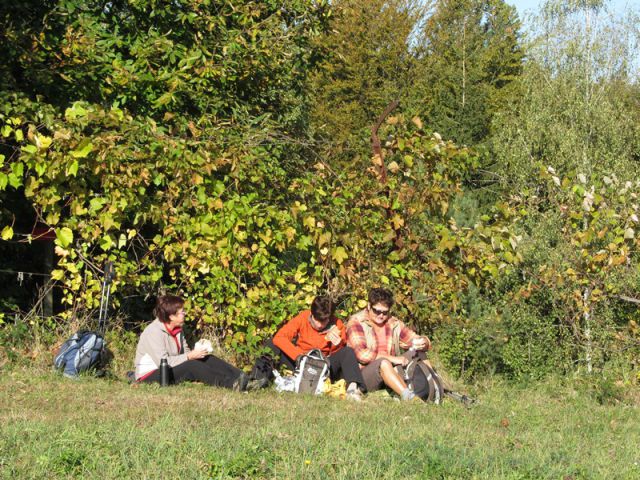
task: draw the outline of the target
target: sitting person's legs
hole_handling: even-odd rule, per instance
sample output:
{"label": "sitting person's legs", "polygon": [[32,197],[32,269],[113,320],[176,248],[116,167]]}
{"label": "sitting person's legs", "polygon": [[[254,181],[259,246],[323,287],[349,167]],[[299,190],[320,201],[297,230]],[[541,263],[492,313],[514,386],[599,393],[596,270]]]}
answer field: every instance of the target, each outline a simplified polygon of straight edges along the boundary
{"label": "sitting person's legs", "polygon": [[368,364],[361,369],[361,373],[366,387],[368,392],[370,392],[381,389],[385,386],[384,380],[380,374],[380,366],[383,360],[384,359],[377,359]]}
{"label": "sitting person's legs", "polygon": [[271,350],[270,352],[261,356],[257,359],[250,376],[253,379],[258,379],[265,378],[272,379],[273,375],[272,370],[281,366],[285,366],[289,370],[294,371],[296,366],[295,361],[286,356],[279,348],[275,346],[272,339],[268,339],[265,343],[264,346]]}
{"label": "sitting person's legs", "polygon": [[[212,355],[210,355],[201,360],[189,360],[178,365],[170,369],[170,383],[174,384],[178,384],[184,381],[197,381],[202,382],[208,385],[217,386],[228,388],[234,388],[236,381],[243,375],[241,370]],[[159,382],[159,370],[142,380],[146,383]]]}
{"label": "sitting person's legs", "polygon": [[355,383],[362,392],[366,392],[367,388],[354,351],[351,347],[345,347],[328,357],[330,365],[330,376],[332,383],[342,378],[346,381],[347,385]]}
{"label": "sitting person's legs", "polygon": [[390,361],[386,359],[377,359],[367,365],[362,369],[362,373],[365,384],[369,392],[385,387],[388,387],[400,396],[404,400],[411,399],[414,395],[407,386],[404,380],[398,373]]}
{"label": "sitting person's legs", "polygon": [[392,389],[397,394],[402,396],[408,388],[404,380],[396,370],[392,364],[392,363],[386,360],[381,363],[380,370],[380,374],[386,386]]}

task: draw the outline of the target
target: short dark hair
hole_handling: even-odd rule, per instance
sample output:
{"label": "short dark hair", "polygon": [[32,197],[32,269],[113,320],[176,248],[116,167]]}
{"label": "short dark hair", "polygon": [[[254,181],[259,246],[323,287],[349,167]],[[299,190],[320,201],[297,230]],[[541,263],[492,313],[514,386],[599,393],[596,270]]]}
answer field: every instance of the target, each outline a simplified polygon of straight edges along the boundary
{"label": "short dark hair", "polygon": [[170,320],[170,316],[178,312],[184,305],[185,301],[181,297],[173,295],[158,296],[156,305],[154,309],[154,315],[162,322],[167,324]]}
{"label": "short dark hair", "polygon": [[311,307],[311,312],[313,316],[316,320],[327,320],[333,317],[335,308],[334,304],[332,300],[329,296],[316,296],[312,302]]}
{"label": "short dark hair", "polygon": [[389,290],[382,288],[372,288],[368,294],[368,302],[370,306],[377,305],[375,304],[381,303],[385,305],[389,308],[393,307],[394,301],[393,294]]}

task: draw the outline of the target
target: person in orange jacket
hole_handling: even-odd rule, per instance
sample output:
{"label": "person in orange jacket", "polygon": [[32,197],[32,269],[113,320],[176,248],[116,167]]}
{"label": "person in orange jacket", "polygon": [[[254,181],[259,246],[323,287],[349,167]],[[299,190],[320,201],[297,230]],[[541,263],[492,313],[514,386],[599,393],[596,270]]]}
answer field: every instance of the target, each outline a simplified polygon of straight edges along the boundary
{"label": "person in orange jacket", "polygon": [[[330,369],[330,378],[332,382],[343,378],[347,384],[347,398],[355,400],[361,400],[362,394],[366,389],[357,358],[352,348],[346,345],[346,328],[342,321],[334,316],[335,307],[331,299],[327,296],[316,296],[313,301],[310,310],[304,310],[290,320],[279,329],[272,340],[267,341],[266,345],[275,353],[275,366],[284,365],[291,370],[295,370],[296,363],[299,357],[314,349],[319,349],[328,358]],[[271,358],[261,357],[254,368],[253,376],[257,377],[261,375],[270,377],[271,373],[269,366]]]}

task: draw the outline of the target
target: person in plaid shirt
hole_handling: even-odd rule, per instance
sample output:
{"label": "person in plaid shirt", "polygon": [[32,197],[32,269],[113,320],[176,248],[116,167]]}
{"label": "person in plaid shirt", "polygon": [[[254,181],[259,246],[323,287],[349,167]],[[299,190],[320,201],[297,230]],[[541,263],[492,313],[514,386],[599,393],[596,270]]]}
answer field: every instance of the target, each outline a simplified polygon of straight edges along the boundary
{"label": "person in plaid shirt", "polygon": [[402,400],[412,400],[415,395],[406,384],[404,380],[394,367],[398,365],[405,367],[409,364],[409,359],[413,352],[409,352],[403,355],[400,348],[407,349],[411,347],[420,352],[424,352],[431,348],[431,341],[425,336],[420,336],[391,314],[391,309],[394,303],[393,295],[390,291],[382,288],[374,288],[369,291],[367,308],[351,316],[347,325],[347,343],[354,351],[361,366],[363,378],[368,392],[373,391],[384,387],[388,387],[398,394]]}

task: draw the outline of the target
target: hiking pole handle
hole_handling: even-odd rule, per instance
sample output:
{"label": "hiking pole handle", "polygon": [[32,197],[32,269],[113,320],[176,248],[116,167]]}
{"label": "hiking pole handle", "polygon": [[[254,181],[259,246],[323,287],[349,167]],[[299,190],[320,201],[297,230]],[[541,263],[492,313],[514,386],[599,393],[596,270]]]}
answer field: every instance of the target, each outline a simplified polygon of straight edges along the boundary
{"label": "hiking pole handle", "polygon": [[105,284],[110,284],[113,280],[115,275],[114,273],[113,262],[109,261],[105,263],[104,272],[104,280]]}

